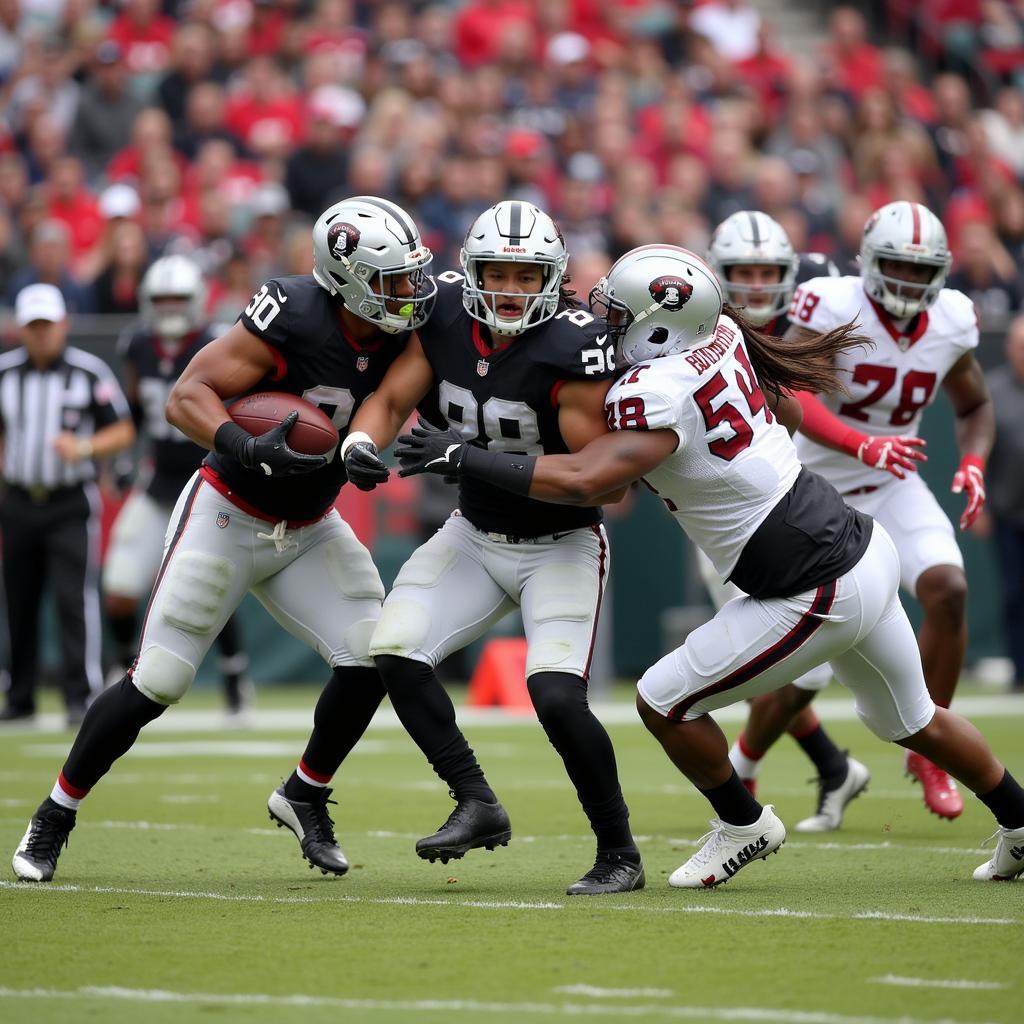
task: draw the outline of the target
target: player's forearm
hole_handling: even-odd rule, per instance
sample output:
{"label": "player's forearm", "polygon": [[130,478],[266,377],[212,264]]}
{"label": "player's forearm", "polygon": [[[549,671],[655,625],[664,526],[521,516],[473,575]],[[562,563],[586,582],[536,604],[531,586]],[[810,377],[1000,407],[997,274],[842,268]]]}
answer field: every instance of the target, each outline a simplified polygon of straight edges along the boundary
{"label": "player's forearm", "polygon": [[198,444],[210,450],[214,450],[214,438],[219,428],[230,420],[220,396],[211,387],[199,380],[193,379],[186,382],[181,381],[171,390],[165,410],[166,420]]}
{"label": "player's forearm", "polygon": [[867,435],[845,424],[825,407],[816,396],[808,392],[796,392],[791,396],[799,404],[802,414],[802,421],[799,428],[800,432],[817,443],[834,450],[856,457],[859,448]]}
{"label": "player's forearm", "polygon": [[990,398],[986,398],[971,410],[956,414],[954,422],[955,435],[959,451],[963,456],[972,455],[987,461],[995,438],[995,423],[994,408]]}
{"label": "player's forearm", "polygon": [[364,433],[370,437],[378,451],[383,451],[392,444],[415,407],[415,403],[399,405],[377,391],[366,399],[349,425],[349,434]]}

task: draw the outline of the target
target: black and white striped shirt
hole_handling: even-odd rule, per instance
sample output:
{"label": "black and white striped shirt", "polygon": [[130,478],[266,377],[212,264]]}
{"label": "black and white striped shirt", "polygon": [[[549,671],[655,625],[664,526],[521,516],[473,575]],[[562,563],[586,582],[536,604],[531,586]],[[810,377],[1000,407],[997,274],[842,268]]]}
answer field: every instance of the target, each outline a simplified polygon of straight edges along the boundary
{"label": "black and white striped shirt", "polygon": [[0,356],[0,419],[3,432],[3,475],[8,483],[25,488],[45,488],[49,490],[77,485],[96,478],[96,468],[93,459],[64,462],[53,447],[57,435],[66,431],[87,440],[98,430],[130,415],[128,403],[111,369],[100,358],[73,347],[67,347],[61,356],[45,370],[34,368],[23,346]]}

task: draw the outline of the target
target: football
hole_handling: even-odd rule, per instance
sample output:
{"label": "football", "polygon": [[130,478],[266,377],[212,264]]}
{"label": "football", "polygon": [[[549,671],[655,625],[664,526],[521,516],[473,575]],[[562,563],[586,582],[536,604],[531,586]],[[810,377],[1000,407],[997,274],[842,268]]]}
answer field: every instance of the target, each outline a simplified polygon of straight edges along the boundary
{"label": "football", "polygon": [[231,404],[227,411],[233,421],[251,434],[258,436],[274,428],[293,410],[298,410],[299,416],[287,435],[287,443],[295,452],[313,455],[323,455],[332,451],[339,441],[338,432],[327,415],[318,407],[293,394],[278,392],[261,392],[245,396]]}

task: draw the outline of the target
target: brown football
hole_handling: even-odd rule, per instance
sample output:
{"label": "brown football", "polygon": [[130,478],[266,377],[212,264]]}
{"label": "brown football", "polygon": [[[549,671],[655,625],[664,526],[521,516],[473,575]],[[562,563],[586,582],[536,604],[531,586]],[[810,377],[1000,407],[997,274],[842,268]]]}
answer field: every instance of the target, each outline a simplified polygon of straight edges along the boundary
{"label": "brown football", "polygon": [[299,416],[285,438],[289,446],[298,453],[316,455],[328,454],[338,444],[339,438],[338,432],[327,415],[318,407],[296,395],[280,392],[261,392],[248,395],[232,403],[227,410],[233,421],[251,434],[258,436],[274,428],[293,410],[298,410]]}

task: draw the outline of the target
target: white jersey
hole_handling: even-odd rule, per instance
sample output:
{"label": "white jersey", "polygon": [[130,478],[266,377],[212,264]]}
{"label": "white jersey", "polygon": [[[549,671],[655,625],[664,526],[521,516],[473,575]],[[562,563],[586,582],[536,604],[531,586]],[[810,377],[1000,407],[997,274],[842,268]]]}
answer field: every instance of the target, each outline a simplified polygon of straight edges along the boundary
{"label": "white jersey", "polygon": [[790,434],[773,416],[758,385],[738,327],[731,319],[722,315],[710,342],[683,354],[668,356],[632,367],[611,389],[606,399],[611,429],[671,429],[679,436],[678,449],[647,475],[645,482],[659,495],[690,538],[709,556],[721,577],[728,578],[750,537],[792,487],[801,469]]}
{"label": "white jersey", "polygon": [[[919,315],[911,333],[903,333],[885,311],[868,297],[859,276],[825,277],[809,280],[797,289],[789,313],[790,323],[821,333],[852,321],[875,343],[872,349],[853,348],[837,355],[837,367],[850,395],[836,393],[818,396],[824,405],[850,427],[870,435],[917,435],[923,410],[933,401],[939,385],[956,361],[979,344],[977,319],[972,301],[960,291],[943,288],[934,304]],[[888,472],[864,465],[859,460],[798,435],[797,448],[801,462],[827,479],[843,494],[871,486],[880,486],[895,479]]]}

